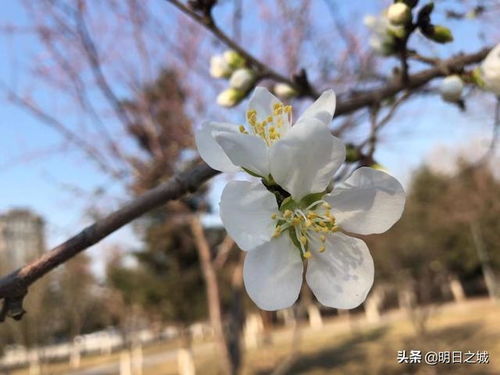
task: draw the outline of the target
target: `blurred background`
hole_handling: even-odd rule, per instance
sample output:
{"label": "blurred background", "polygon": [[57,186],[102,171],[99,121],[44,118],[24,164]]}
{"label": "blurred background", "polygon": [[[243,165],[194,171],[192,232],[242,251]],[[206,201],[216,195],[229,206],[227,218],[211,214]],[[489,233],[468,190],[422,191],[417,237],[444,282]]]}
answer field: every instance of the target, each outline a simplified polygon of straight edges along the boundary
{"label": "blurred background", "polygon": [[[225,182],[240,175],[220,175],[189,196],[156,209],[79,255],[32,286],[26,301],[27,315],[19,322],[8,320],[0,325],[0,374],[148,375],[153,374],[500,374],[500,223],[500,183],[499,154],[495,146],[495,95],[467,86],[460,103],[445,102],[439,96],[440,79],[383,102],[378,109],[366,108],[333,119],[331,131],[350,146],[349,169],[362,164],[384,169],[401,180],[408,194],[404,217],[386,234],[364,237],[375,260],[376,281],[364,305],[349,311],[321,307],[306,287],[294,308],[272,313],[259,311],[245,293],[241,274],[244,255],[225,232],[218,217],[218,199]],[[197,161],[192,131],[208,120],[242,123],[247,102],[243,96],[229,109],[216,103],[216,97],[229,83],[210,74],[210,59],[230,48],[167,0],[19,0],[3,4],[0,22],[0,275],[5,275],[37,257],[100,218]],[[306,69],[309,82],[320,91],[331,87],[342,98],[389,83],[399,67],[399,59],[375,53],[372,32],[365,24],[367,15],[378,17],[392,2],[375,0],[354,2],[335,0],[220,0],[212,10],[218,28],[268,66],[287,77]],[[444,45],[432,43],[418,33],[412,36],[409,47],[428,57],[445,59],[460,52],[471,53],[500,42],[500,3],[496,0],[444,0],[436,2],[432,20],[453,30],[454,42]],[[489,364],[449,364],[397,363],[413,350],[469,353],[489,352]],[[312,100],[289,95],[297,116]],[[426,61],[410,60],[410,74],[426,68]],[[273,89],[273,79],[263,79],[258,84]]]}

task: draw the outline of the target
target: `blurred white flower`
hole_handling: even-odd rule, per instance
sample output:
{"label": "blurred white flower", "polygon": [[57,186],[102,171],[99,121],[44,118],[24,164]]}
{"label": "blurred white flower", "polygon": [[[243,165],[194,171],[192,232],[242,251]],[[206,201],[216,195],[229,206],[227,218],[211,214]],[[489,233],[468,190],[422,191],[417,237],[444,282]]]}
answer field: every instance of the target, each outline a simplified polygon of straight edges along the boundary
{"label": "blurred white flower", "polygon": [[[318,193],[304,195],[303,185],[316,186],[314,179],[323,180],[324,166],[315,158],[294,157],[295,151],[287,151],[282,157],[281,163],[290,156],[293,162],[282,164],[285,173],[277,175],[276,183],[292,194],[279,207],[274,195],[261,184],[241,181],[230,182],[224,189],[220,204],[221,218],[229,234],[243,250],[247,250],[244,266],[244,283],[250,297],[262,310],[276,310],[291,306],[299,295],[303,278],[303,261],[307,259],[306,281],[319,302],[326,306],[345,309],[354,308],[364,301],[373,283],[374,273],[373,260],[365,243],[360,239],[349,236],[341,232],[342,230],[363,235],[386,232],[400,217],[404,208],[405,196],[403,188],[395,178],[383,172],[366,167],[358,169],[346,180],[327,194],[311,187],[307,193]],[[321,155],[314,147],[316,143],[309,145],[304,142],[301,147],[309,154]],[[336,168],[330,168],[328,172],[331,178]]]}
{"label": "blurred white flower", "polygon": [[278,83],[274,85],[273,90],[276,95],[281,98],[285,99],[289,99],[294,97],[298,94],[296,90],[291,86],[289,84],[283,83]]}
{"label": "blurred white flower", "polygon": [[395,35],[399,35],[405,30],[401,27],[392,25],[389,21],[386,16],[382,15],[378,17],[371,15],[366,15],[363,20],[364,24],[370,29],[371,33],[369,40],[370,47],[378,54],[385,56],[387,56],[395,53]]}
{"label": "blurred white flower", "polygon": [[399,3],[395,3],[389,6],[387,10],[387,17],[390,22],[394,25],[404,25],[411,20],[411,10],[409,6],[404,3],[400,2]]}
{"label": "blurred white flower", "polygon": [[232,107],[239,103],[239,102],[242,98],[244,96],[244,92],[241,91],[233,88],[230,88],[223,91],[218,95],[216,100],[218,105],[225,107]]}
{"label": "blurred white flower", "polygon": [[480,67],[481,75],[487,90],[491,91],[497,95],[500,95],[500,43],[492,49],[482,63]]}
{"label": "blurred white flower", "polygon": [[229,65],[226,61],[223,55],[215,55],[211,57],[210,62],[210,75],[215,78],[228,78],[231,74],[232,70]]}
{"label": "blurred white flower", "polygon": [[464,86],[462,79],[457,75],[451,75],[443,79],[439,88],[442,98],[446,101],[452,102],[456,102],[461,99],[462,93]]}
{"label": "blurred white flower", "polygon": [[240,68],[233,72],[229,81],[229,84],[232,88],[243,91],[246,91],[251,88],[255,81],[256,76],[254,71],[250,69],[246,68]]}
{"label": "blurred white flower", "polygon": [[[345,159],[345,148],[340,140],[332,136],[328,128],[333,116],[335,105],[335,95],[333,90],[327,90],[301,115],[294,126],[292,126],[292,107],[285,105],[265,88],[257,87],[249,101],[246,117],[247,125],[212,122],[205,123],[195,134],[195,139],[200,156],[214,169],[228,172],[242,169],[252,174],[267,179],[272,175],[276,182],[283,172],[289,178],[295,178],[294,163],[295,159],[316,160],[318,170],[309,172],[324,176],[317,180],[313,190],[321,191],[328,185],[332,168],[336,169]],[[218,101],[221,105],[234,103],[230,89],[219,95]],[[304,181],[303,190],[309,191],[308,182]],[[286,164],[287,168],[282,167]]]}

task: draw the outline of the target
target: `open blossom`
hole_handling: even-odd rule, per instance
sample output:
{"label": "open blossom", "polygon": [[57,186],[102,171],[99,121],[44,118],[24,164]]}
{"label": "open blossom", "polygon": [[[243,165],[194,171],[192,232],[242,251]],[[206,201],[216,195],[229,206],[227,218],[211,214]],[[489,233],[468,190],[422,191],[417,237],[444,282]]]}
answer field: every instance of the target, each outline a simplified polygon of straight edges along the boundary
{"label": "open blossom", "polygon": [[[241,181],[230,182],[223,191],[220,206],[221,217],[227,231],[241,248],[248,251],[244,265],[244,283],[249,296],[263,310],[276,310],[291,306],[297,300],[302,284],[305,260],[307,260],[305,279],[318,301],[326,306],[345,309],[354,308],[364,301],[373,283],[374,273],[373,260],[365,243],[360,239],[346,235],[343,231],[360,234],[382,233],[390,228],[401,216],[405,200],[404,190],[396,179],[386,173],[366,167],[358,169],[346,180],[337,186],[329,193],[322,193],[303,196],[302,184],[319,177],[309,172],[323,168],[320,164],[316,165],[314,159],[294,158],[294,178],[290,179],[280,175],[279,182],[282,187],[291,193],[291,197],[283,201],[279,207],[274,195],[261,184]],[[307,151],[314,155],[313,147]]]}
{"label": "open blossom", "polygon": [[305,262],[306,266],[305,279],[318,301],[327,306],[346,309],[355,307],[364,301],[373,283],[374,273],[373,261],[365,243],[344,233],[370,234],[385,232],[401,217],[406,195],[398,181],[384,172],[365,167],[357,170],[344,182],[333,188],[332,183],[333,176],[346,158],[345,145],[328,130],[335,108],[335,96],[332,90],[325,91],[299,118],[292,127],[291,107],[284,105],[266,89],[258,87],[250,100],[246,116],[247,126],[211,122],[194,134],[201,157],[212,167],[224,171],[244,170],[262,178],[262,182],[233,181],[227,184],[222,194],[220,205],[221,218],[227,231],[241,249],[248,251],[244,265],[244,281],[248,294],[262,310],[276,310],[291,306],[297,299],[301,288]]}
{"label": "open blossom", "polygon": [[485,85],[486,89],[491,91],[497,95],[500,95],[500,43],[492,49],[482,63],[480,67],[481,75]]}
{"label": "open blossom", "polygon": [[292,127],[292,107],[285,105],[263,87],[257,87],[250,100],[246,114],[247,125],[212,122],[207,123],[194,134],[198,150],[201,156],[212,168],[226,172],[236,171],[242,169],[252,174],[270,180],[271,175],[277,182],[282,176],[289,180],[297,179],[295,164],[296,159],[309,160],[314,159],[317,170],[309,170],[308,173],[318,175],[314,180],[310,178],[303,181],[301,189],[304,194],[311,191],[323,191],[331,180],[331,170],[336,170],[345,159],[345,148],[340,140],[332,136],[327,127],[332,119],[335,107],[335,95],[332,90],[325,91],[299,118]]}

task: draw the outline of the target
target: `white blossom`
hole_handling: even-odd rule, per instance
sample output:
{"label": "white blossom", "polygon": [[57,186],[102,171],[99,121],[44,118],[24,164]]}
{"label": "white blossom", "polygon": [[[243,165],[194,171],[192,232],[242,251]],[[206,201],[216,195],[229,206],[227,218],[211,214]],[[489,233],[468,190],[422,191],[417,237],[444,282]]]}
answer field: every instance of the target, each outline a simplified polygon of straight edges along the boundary
{"label": "white blossom", "polygon": [[390,22],[394,25],[403,25],[407,23],[411,20],[411,10],[409,6],[404,3],[400,2],[399,3],[395,3],[389,6],[387,10],[387,17]]}
{"label": "white blossom", "polygon": [[211,57],[210,62],[210,75],[215,78],[226,78],[230,76],[232,71],[232,70],[229,65],[226,61],[223,55],[215,55]]}
{"label": "white blossom", "polygon": [[213,168],[225,171],[243,170],[262,178],[262,182],[233,181],[227,184],[222,195],[220,205],[221,218],[226,229],[241,249],[248,251],[244,265],[244,281],[248,294],[261,309],[272,310],[285,308],[295,303],[301,288],[305,262],[307,262],[306,281],[318,300],[324,305],[339,308],[353,308],[363,302],[373,283],[374,272],[373,261],[366,245],[362,240],[346,235],[342,231],[361,234],[381,233],[390,228],[401,216],[405,199],[404,191],[398,181],[386,173],[365,167],[357,170],[344,182],[333,188],[331,179],[345,159],[345,147],[341,141],[333,136],[328,128],[335,110],[335,96],[332,90],[325,91],[299,118],[292,127],[291,107],[283,104],[266,89],[257,87],[250,101],[246,114],[247,126],[209,122],[194,134],[201,157]]}
{"label": "white blossom", "polygon": [[325,91],[299,118],[292,127],[292,107],[285,105],[263,87],[257,87],[249,101],[246,117],[247,122],[246,126],[226,123],[210,122],[204,124],[201,129],[195,131],[195,139],[200,156],[214,169],[228,172],[242,169],[252,174],[270,180],[271,175],[276,182],[283,175],[289,179],[296,178],[292,161],[298,158],[306,160],[315,158],[317,170],[309,172],[323,176],[314,180],[314,186],[308,186],[309,182],[304,180],[301,189],[305,194],[312,189],[318,191],[324,190],[328,184],[332,170],[336,170],[345,158],[345,148],[340,140],[332,136],[328,128],[333,116],[335,105],[335,95],[333,90]]}
{"label": "white blossom", "polygon": [[497,95],[500,95],[500,43],[492,49],[482,63],[480,67],[481,75],[485,85],[485,88],[491,91]]}
{"label": "white blossom", "polygon": [[[345,309],[354,308],[364,301],[373,283],[374,273],[373,260],[365,243],[360,239],[346,235],[343,231],[365,235],[387,231],[400,217],[404,208],[405,196],[403,189],[397,180],[386,173],[366,167],[358,169],[346,180],[328,193],[312,189],[313,195],[293,194],[302,190],[302,182],[324,178],[320,173],[310,173],[323,168],[316,158],[292,157],[293,170],[289,170],[295,177],[280,175],[277,182],[292,195],[278,206],[275,195],[268,191],[263,184],[240,181],[230,182],[224,189],[220,204],[221,217],[227,231],[241,248],[248,251],[244,262],[244,283],[249,296],[263,310],[275,310],[289,307],[296,301],[301,288],[305,260],[307,264],[305,280],[320,303],[326,306]],[[309,154],[317,155],[312,148],[305,147]]]}
{"label": "white blossom", "polygon": [[233,72],[229,81],[229,84],[232,88],[243,91],[247,91],[254,84],[256,76],[254,71],[250,69],[246,68],[240,68]]}
{"label": "white blossom", "polygon": [[456,102],[461,99],[463,88],[464,88],[464,84],[461,78],[457,75],[446,76],[442,81],[439,89],[442,97],[446,101],[452,102]]}

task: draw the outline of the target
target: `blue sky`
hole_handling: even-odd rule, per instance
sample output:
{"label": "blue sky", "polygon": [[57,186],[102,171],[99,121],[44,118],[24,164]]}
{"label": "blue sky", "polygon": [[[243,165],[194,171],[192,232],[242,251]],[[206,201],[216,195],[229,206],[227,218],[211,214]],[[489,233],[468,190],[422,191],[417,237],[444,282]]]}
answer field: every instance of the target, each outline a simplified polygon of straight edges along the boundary
{"label": "blue sky", "polygon": [[[88,194],[79,195],[75,187],[88,193],[100,186],[114,184],[79,152],[69,145],[61,145],[61,137],[21,109],[11,104],[5,97],[0,96],[0,212],[13,207],[28,207],[42,215],[47,223],[47,246],[52,247],[78,231],[91,221],[85,211],[90,205]],[[382,142],[377,151],[376,158],[395,176],[406,182],[412,170],[418,166],[434,148],[443,144],[451,145],[465,144],[471,139],[489,137],[491,127],[493,102],[492,98],[471,102],[470,111],[464,116],[456,107],[442,103],[437,96],[431,95],[414,101],[398,112],[393,121],[381,135]],[[9,43],[9,38],[0,38],[0,82],[14,88],[23,80],[22,73],[27,64],[32,52],[37,50],[36,41],[26,35],[16,39],[16,43]],[[461,50],[478,50],[477,23],[471,22],[461,26],[457,23],[453,24],[456,39],[461,42],[442,49],[447,54]],[[92,253],[97,256],[109,245],[118,242],[131,249],[139,244],[128,227],[118,232],[93,249]],[[0,24],[13,23],[20,25],[27,24],[19,2],[4,2],[0,17]],[[111,189],[119,197],[124,197],[124,190],[116,182]],[[242,105],[229,111],[229,117],[240,117]],[[109,203],[110,208],[119,205],[121,198]],[[495,42],[495,33],[493,37],[480,43]],[[373,5],[367,12],[374,13],[377,7]],[[350,11],[350,8],[344,8],[343,12]],[[62,151],[54,152],[62,147]]]}

